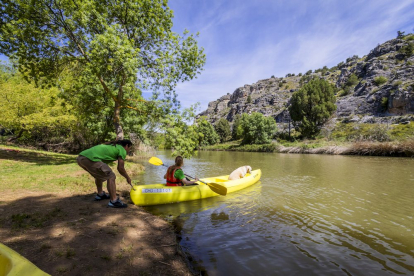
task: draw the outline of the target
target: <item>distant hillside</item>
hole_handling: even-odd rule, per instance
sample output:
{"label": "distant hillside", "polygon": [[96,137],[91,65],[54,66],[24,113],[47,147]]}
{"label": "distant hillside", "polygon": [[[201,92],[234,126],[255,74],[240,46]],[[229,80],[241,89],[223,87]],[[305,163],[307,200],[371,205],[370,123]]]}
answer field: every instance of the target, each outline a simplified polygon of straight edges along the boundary
{"label": "distant hillside", "polygon": [[368,123],[381,122],[395,123],[403,121],[414,120],[414,34],[409,34],[386,42],[376,47],[367,55],[361,58],[355,56],[348,59],[331,68],[325,67],[314,71],[310,70],[304,74],[288,74],[284,77],[272,77],[268,79],[260,80],[256,83],[237,88],[232,94],[228,93],[217,100],[209,103],[207,110],[201,112],[198,116],[207,116],[208,120],[213,123],[224,117],[231,123],[237,114],[256,112],[260,112],[267,116],[273,116],[278,123],[287,123],[290,118],[287,109],[292,94],[313,77],[323,78],[334,84],[338,88],[337,97],[337,110],[334,116],[344,122],[364,122]]}

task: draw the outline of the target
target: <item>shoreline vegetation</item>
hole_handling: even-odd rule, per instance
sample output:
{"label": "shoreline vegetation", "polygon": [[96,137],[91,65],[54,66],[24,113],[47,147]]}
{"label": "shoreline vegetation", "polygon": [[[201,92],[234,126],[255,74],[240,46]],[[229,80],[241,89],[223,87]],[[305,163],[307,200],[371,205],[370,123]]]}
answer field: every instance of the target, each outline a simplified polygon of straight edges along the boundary
{"label": "shoreline vegetation", "polygon": [[397,141],[387,142],[364,141],[356,142],[336,142],[330,141],[308,140],[309,141],[289,142],[281,143],[275,142],[259,145],[240,145],[240,143],[234,141],[221,144],[206,146],[199,150],[214,151],[230,151],[253,152],[284,153],[303,154],[320,154],[343,155],[379,156],[400,157],[414,157],[414,140]]}
{"label": "shoreline vegetation", "polygon": [[[114,170],[117,175],[117,192],[122,199],[129,203],[127,209],[115,209],[107,207],[107,201],[93,201],[96,188],[92,178],[76,164],[76,155],[63,154],[29,149],[8,145],[0,145],[0,171],[2,172],[0,190],[3,196],[0,200],[0,239],[2,243],[16,251],[47,273],[54,275],[189,275],[195,274],[190,265],[189,258],[180,246],[175,226],[162,218],[151,214],[130,202],[129,195],[130,187],[124,179]],[[131,177],[143,173],[144,168],[135,157],[129,157],[126,168]]]}

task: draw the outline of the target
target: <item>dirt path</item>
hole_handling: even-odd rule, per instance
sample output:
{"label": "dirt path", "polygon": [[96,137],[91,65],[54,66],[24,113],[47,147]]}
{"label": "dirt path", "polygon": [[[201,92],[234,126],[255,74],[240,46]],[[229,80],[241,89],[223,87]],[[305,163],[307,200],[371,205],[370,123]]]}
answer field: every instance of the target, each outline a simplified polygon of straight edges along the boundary
{"label": "dirt path", "polygon": [[15,250],[28,259],[44,271],[52,275],[192,275],[184,259],[179,251],[174,232],[171,225],[162,219],[145,212],[142,208],[129,204],[128,209],[115,209],[107,207],[107,200],[100,202],[93,201],[94,194],[77,194],[12,191],[7,191],[2,197],[0,203],[0,241]]}

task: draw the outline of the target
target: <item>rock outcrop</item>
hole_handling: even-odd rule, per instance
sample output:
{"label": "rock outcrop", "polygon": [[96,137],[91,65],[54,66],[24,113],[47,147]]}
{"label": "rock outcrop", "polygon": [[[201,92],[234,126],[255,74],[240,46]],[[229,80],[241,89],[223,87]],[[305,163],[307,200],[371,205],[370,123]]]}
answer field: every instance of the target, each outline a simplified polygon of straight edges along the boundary
{"label": "rock outcrop", "polygon": [[[212,124],[224,117],[231,123],[237,114],[259,112],[267,116],[273,116],[278,123],[286,123],[291,119],[287,110],[292,93],[296,91],[312,77],[318,77],[326,79],[338,88],[337,99],[337,110],[334,116],[339,120],[346,122],[397,122],[407,120],[414,120],[414,35],[410,34],[404,37],[390,40],[376,47],[367,55],[361,58],[354,56],[329,69],[325,67],[302,75],[289,74],[283,78],[272,77],[268,79],[260,80],[256,83],[237,88],[232,94],[225,95],[215,101],[209,103],[207,110],[201,112],[198,116],[206,116]],[[350,82],[351,77],[357,82]]]}

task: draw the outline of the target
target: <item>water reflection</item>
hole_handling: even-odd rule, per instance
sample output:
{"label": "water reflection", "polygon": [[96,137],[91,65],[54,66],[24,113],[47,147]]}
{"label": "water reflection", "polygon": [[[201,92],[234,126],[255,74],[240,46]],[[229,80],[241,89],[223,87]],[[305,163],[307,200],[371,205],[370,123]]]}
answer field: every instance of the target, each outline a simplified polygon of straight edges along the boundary
{"label": "water reflection", "polygon": [[[203,152],[186,163],[186,169],[203,176],[226,174],[236,167],[248,164],[255,168],[261,168],[263,173],[261,183],[227,196],[163,206],[155,206],[148,210],[158,215],[178,217],[182,220],[182,244],[207,271],[209,275],[342,275],[380,275],[399,274],[412,275],[414,271],[414,221],[412,213],[414,202],[412,198],[414,191],[414,160],[405,158],[382,158],[312,155],[212,152]],[[158,176],[150,170],[144,177],[143,181],[155,182]]]}

